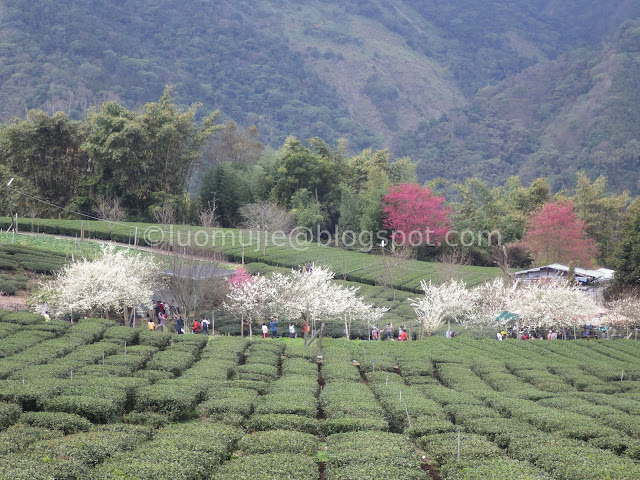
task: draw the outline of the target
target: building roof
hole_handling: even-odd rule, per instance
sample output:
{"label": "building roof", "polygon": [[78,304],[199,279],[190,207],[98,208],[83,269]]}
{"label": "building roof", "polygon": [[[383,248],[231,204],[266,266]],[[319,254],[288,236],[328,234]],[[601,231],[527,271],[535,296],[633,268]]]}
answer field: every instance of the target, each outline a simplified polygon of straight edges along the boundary
{"label": "building roof", "polygon": [[[576,267],[574,270],[577,276],[589,277],[598,280],[609,280],[613,278],[614,270],[603,268],[595,270]],[[555,263],[548,265],[517,272],[513,275],[520,276],[541,271],[546,269],[561,272],[568,273],[569,267],[562,264]]]}

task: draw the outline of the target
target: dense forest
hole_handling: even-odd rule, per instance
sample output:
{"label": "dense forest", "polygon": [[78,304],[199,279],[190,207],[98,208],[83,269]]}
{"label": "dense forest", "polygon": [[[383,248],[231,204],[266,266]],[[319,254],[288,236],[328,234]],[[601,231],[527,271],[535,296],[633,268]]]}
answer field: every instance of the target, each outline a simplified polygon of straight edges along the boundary
{"label": "dense forest", "polygon": [[107,100],[133,111],[161,97],[166,85],[170,85],[179,110],[199,102],[205,107],[193,113],[198,122],[208,112],[219,110],[221,123],[235,122],[239,129],[265,145],[278,149],[290,134],[304,141],[317,136],[334,146],[341,137],[350,156],[367,149],[388,148],[392,156],[412,158],[421,182],[442,177],[459,184],[474,176],[491,185],[501,185],[514,174],[527,184],[544,175],[553,193],[575,186],[577,172],[584,171],[591,181],[604,174],[612,191],[639,192],[637,163],[640,159],[638,98],[640,90],[640,4],[633,0],[592,1],[586,0],[437,1],[433,0],[288,2],[280,0],[241,1],[165,0],[0,0],[0,119],[24,118],[30,109],[40,109],[51,115],[60,110],[73,120],[85,120]]}

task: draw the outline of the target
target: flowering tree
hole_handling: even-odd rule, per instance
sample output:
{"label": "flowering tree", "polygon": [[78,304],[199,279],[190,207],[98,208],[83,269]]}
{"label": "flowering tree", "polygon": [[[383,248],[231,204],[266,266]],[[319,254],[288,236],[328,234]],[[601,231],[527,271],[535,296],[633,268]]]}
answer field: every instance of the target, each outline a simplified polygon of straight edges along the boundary
{"label": "flowering tree", "polygon": [[574,334],[576,327],[589,322],[589,313],[594,310],[596,306],[594,300],[575,287],[562,282],[547,282],[538,284],[532,284],[518,289],[511,302],[511,311],[517,312],[531,327],[561,327],[574,328]]}
{"label": "flowering tree", "polygon": [[142,306],[149,308],[153,305],[152,298],[155,289],[159,282],[159,268],[152,257],[122,249],[117,250],[112,246],[103,247],[97,258],[92,261],[83,259],[66,266],[49,282],[45,284],[38,295],[38,300],[47,302],[52,313],[57,316],[71,311],[84,313],[92,317],[99,312],[109,313],[109,311],[124,312],[124,317],[128,319],[128,308]]}
{"label": "flowering tree", "polygon": [[387,309],[375,309],[356,296],[357,288],[343,286],[331,281],[334,275],[328,268],[315,266],[311,272],[292,271],[289,275],[275,273],[267,277],[260,275],[247,278],[243,272],[230,280],[227,307],[231,312],[245,316],[253,322],[262,321],[270,315],[276,314],[284,319],[295,321],[302,318],[315,329],[316,320],[344,322],[346,335],[349,336],[353,322],[376,318]]}
{"label": "flowering tree", "polygon": [[593,258],[598,255],[598,249],[595,241],[586,236],[586,224],[577,218],[572,203],[561,201],[553,203],[546,203],[540,211],[531,214],[526,233],[523,239],[523,243],[533,254],[536,264],[541,265],[556,262],[568,264],[570,262],[580,266],[590,266]]}
{"label": "flowering tree", "polygon": [[629,295],[624,295],[606,303],[606,306],[610,311],[606,318],[607,325],[617,328],[622,328],[626,329],[626,334],[629,338],[629,327],[632,325],[637,324],[640,319],[640,297]]}
{"label": "flowering tree", "polygon": [[[229,279],[229,292],[227,296],[227,300],[224,304],[225,308],[233,314],[239,316],[241,320],[241,332],[244,332],[245,321],[250,327],[253,322],[265,321],[270,315],[279,315],[283,305],[283,293],[287,290],[288,282],[280,274],[276,278],[259,275],[253,276],[249,275],[243,267]],[[251,327],[248,334],[252,335]]]}
{"label": "flowering tree", "polygon": [[500,322],[496,320],[503,312],[508,311],[511,307],[516,294],[516,285],[505,282],[502,278],[497,278],[492,281],[483,284],[472,290],[471,294],[472,296],[474,305],[472,314],[462,318],[461,323],[466,328],[470,328],[478,330],[483,334],[488,329],[498,327],[503,327],[508,320]]}
{"label": "flowering tree", "polygon": [[449,217],[450,209],[443,208],[444,197],[434,196],[431,190],[412,183],[391,186],[383,199],[384,227],[393,230],[392,238],[399,244],[408,244],[415,246],[427,244],[432,245],[449,231],[451,222]]}
{"label": "flowering tree", "polygon": [[463,282],[453,280],[447,283],[440,285],[435,285],[430,282],[423,280],[421,286],[424,292],[424,296],[418,299],[409,299],[411,305],[416,313],[420,330],[419,338],[422,339],[425,332],[430,335],[443,325],[445,321],[450,320],[464,321],[472,312],[474,307],[473,299],[473,295],[466,287]]}

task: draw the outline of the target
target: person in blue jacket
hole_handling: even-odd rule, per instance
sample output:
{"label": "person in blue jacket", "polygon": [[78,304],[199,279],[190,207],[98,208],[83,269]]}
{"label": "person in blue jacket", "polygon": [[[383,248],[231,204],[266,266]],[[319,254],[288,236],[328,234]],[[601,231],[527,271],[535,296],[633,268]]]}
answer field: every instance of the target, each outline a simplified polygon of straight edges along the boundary
{"label": "person in blue jacket", "polygon": [[272,337],[275,338],[277,338],[277,330],[278,318],[274,316],[274,317],[271,318],[270,323],[270,328],[272,333]]}

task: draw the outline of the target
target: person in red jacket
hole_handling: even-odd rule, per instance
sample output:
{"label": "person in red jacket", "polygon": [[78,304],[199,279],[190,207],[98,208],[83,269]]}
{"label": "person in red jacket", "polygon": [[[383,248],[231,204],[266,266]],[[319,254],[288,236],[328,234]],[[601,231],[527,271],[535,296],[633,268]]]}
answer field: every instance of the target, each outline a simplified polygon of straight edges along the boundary
{"label": "person in red jacket", "polygon": [[407,340],[407,336],[406,331],[402,328],[401,327],[399,334],[398,340],[401,341],[405,341]]}

